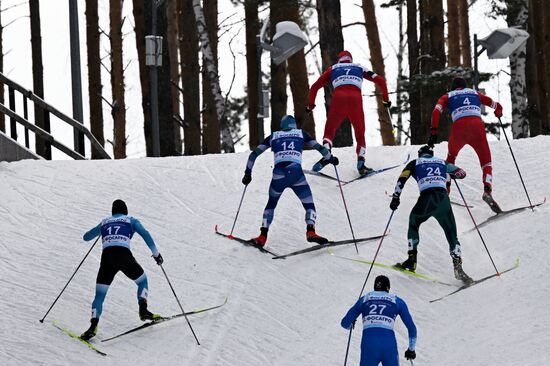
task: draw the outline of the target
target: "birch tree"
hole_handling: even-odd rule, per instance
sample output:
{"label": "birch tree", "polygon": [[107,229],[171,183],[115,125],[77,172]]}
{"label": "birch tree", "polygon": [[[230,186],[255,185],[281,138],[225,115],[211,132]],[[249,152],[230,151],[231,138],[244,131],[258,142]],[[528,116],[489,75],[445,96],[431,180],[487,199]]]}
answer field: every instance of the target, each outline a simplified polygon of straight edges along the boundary
{"label": "birch tree", "polygon": [[206,27],[206,23],[202,8],[199,0],[193,0],[193,6],[201,48],[204,63],[203,67],[207,69],[211,90],[215,100],[216,110],[217,116],[220,124],[222,143],[222,149],[226,152],[234,152],[234,143],[229,128],[225,114],[224,98],[222,97],[219,81],[217,66],[212,51],[208,34]]}

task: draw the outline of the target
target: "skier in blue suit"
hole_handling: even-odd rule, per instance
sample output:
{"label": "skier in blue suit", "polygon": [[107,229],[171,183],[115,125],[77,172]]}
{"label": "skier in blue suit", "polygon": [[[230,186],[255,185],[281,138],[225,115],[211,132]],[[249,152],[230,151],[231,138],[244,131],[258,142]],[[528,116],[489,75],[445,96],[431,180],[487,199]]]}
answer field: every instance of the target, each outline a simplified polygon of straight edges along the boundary
{"label": "skier in blue suit", "polygon": [[343,328],[348,329],[354,325],[357,317],[362,313],[363,323],[363,330],[361,346],[361,357],[360,366],[377,366],[381,362],[383,366],[399,366],[399,359],[395,334],[393,329],[396,317],[399,315],[407,328],[409,339],[409,345],[405,353],[405,358],[411,360],[416,358],[415,348],[417,333],[416,327],[404,301],[394,294],[389,293],[390,287],[390,280],[385,276],[381,275],[376,277],[374,285],[374,291],[368,293],[361,297],[347,313],[340,323]]}
{"label": "skier in blue suit", "polygon": [[316,212],[311,190],[302,170],[302,153],[305,144],[319,151],[328,162],[334,165],[338,165],[338,159],[331,154],[330,150],[320,144],[306,132],[298,128],[294,116],[286,115],[281,120],[281,131],[276,131],[265,139],[249,156],[242,183],[248,185],[252,179],[251,174],[256,158],[270,147],[274,154],[274,166],[272,179],[269,190],[269,199],[264,211],[260,235],[252,240],[256,245],[264,246],[266,244],[268,231],[274,217],[274,212],[280,197],[286,188],[291,188],[300,199],[306,212],[305,218],[306,224],[306,238],[308,242],[315,242],[321,244],[328,243],[327,239],[316,234],[315,230]]}
{"label": "skier in blue suit", "polygon": [[149,233],[137,219],[128,215],[128,210],[124,201],[118,199],[112,203],[112,216],[103,219],[101,223],[84,234],[83,239],[88,242],[101,234],[103,247],[100,265],[96,281],[96,288],[95,297],[92,303],[92,315],[90,328],[81,335],[83,340],[88,340],[96,335],[99,319],[102,313],[103,303],[110,285],[118,271],[122,271],[125,275],[134,281],[138,287],[137,292],[140,319],[144,321],[156,319],[160,315],[151,313],[147,308],[148,283],[146,274],[141,266],[137,263],[130,250],[130,245],[133,234],[137,232],[142,237],[153,254],[153,258],[159,266],[163,263],[163,259]]}

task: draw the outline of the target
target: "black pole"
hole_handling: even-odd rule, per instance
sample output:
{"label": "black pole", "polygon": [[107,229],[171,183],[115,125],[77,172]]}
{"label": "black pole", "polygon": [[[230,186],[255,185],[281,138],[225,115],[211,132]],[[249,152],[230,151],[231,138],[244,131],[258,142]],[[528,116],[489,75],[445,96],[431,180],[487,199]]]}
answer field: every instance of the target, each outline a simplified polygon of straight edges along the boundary
{"label": "black pole", "polygon": [[348,221],[351,231],[353,240],[357,254],[359,254],[356,239],[355,237],[353,228],[349,214],[349,213],[344,195],[338,171],[336,165],[334,165],[335,173],[336,171],[336,176],[341,194],[343,201],[344,206]]}
{"label": "black pole", "polygon": [[[373,268],[375,262],[380,249],[387,232],[395,211],[393,209],[392,211],[386,226],[384,232],[377,249],[370,267],[359,295],[359,299],[360,299],[365,288],[369,277]],[[344,366],[348,365],[347,364],[347,360],[348,356],[351,337],[353,326],[350,329],[349,333],[347,346],[344,364]]]}
{"label": "black pole", "polygon": [[183,308],[168,277],[161,263],[159,265],[174,295],[182,313],[184,316],[195,339],[198,345],[200,345],[200,343],[197,337]]}
{"label": "black pole", "polygon": [[453,180],[461,196],[465,206],[467,209],[476,229],[487,252],[491,261],[492,264],[495,269],[498,276],[500,276],[500,273],[497,268],[494,262],[482,235],[474,218],[467,203],[463,194],[455,178],[453,178]]}
{"label": "black pole", "polygon": [[71,281],[79,269],[98,241],[101,236],[98,236],[76,269],[68,281],[54,301],[43,317],[40,321],[43,324],[44,320],[53,307],[60,297]]}
{"label": "black pole", "polygon": [[240,212],[241,206],[247,189],[248,185],[245,185],[242,196],[240,200],[240,201],[236,215],[232,226],[231,231],[229,235],[230,236],[232,236],[233,231],[239,214]]}
{"label": "black pole", "polygon": [[511,154],[518,173],[529,203],[530,207],[534,213],[534,209],[527,190],[518,165],[510,143],[506,133],[500,117],[498,117],[499,124],[502,129],[504,135],[509,148]]}

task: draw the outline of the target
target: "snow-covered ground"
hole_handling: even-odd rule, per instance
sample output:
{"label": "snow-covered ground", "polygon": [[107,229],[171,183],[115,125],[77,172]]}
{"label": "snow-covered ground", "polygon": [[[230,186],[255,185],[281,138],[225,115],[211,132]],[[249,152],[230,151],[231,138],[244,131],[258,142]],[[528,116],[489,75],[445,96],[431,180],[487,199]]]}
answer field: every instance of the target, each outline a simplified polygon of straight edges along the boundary
{"label": "snow-covered ground", "polygon": [[[340,319],[357,298],[369,266],[329,256],[324,250],[280,260],[214,234],[214,224],[229,232],[242,192],[241,178],[247,154],[114,161],[28,161],[0,164],[0,260],[1,308],[0,335],[0,365],[136,365],[179,365],[202,366],[225,365],[343,365],[348,332],[339,326]],[[550,205],[546,204],[532,212],[526,211],[495,221],[481,230],[499,270],[511,266],[518,257],[521,262],[520,268],[433,304],[428,301],[449,292],[451,288],[375,267],[366,288],[370,291],[374,275],[387,274],[392,281],[392,290],[407,301],[419,330],[416,365],[550,365],[549,305]],[[229,301],[223,308],[189,318],[202,344],[197,347],[184,319],[178,319],[104,344],[98,341],[139,324],[134,283],[119,273],[108,294],[95,343],[109,355],[103,358],[50,325],[52,319],[79,333],[87,328],[101,249],[96,246],[42,325],[39,321],[92,244],[81,241],[82,234],[110,212],[111,202],[118,197],[127,201],[130,211],[151,231],[165,260],[164,266],[186,311],[217,304],[228,295]],[[344,187],[347,203],[357,237],[381,234],[390,215],[388,192],[392,191],[400,170],[396,169]],[[538,201],[549,195],[550,163],[549,136],[512,142],[532,201]],[[285,193],[278,206],[268,242],[270,249],[282,254],[306,247],[302,207],[291,192]],[[335,240],[351,237],[338,188],[332,181],[308,176],[316,202],[318,214],[317,232]],[[268,152],[258,159],[234,234],[247,238],[258,234],[263,207],[266,202],[272,159]],[[418,272],[456,284],[444,235],[434,219],[422,225]],[[494,195],[504,209],[525,205],[527,201],[505,141],[492,143],[495,184]],[[406,257],[406,233],[408,214],[417,197],[416,183],[409,181],[380,253],[379,261],[391,264]],[[145,269],[150,282],[150,309],[163,314],[177,313],[179,308],[166,281],[141,238],[134,239],[133,253]],[[476,232],[464,233],[473,226],[466,209],[454,206],[467,273],[477,279],[495,271]],[[460,185],[478,222],[492,215],[487,205],[481,201],[480,169],[472,149],[465,148],[456,162],[470,174]],[[416,154],[416,146],[368,148],[368,163],[375,168],[399,162],[410,152]],[[353,148],[336,149],[343,180],[355,175]],[[358,365],[361,331],[353,331],[349,365]],[[374,255],[378,241],[359,244],[360,256],[369,260]],[[406,348],[406,330],[399,320],[396,329],[401,356]],[[338,255],[356,257],[353,245],[334,249]],[[317,152],[305,152],[305,166],[309,166],[319,158]],[[445,157],[446,144],[439,144],[435,153]],[[451,196],[454,201],[461,200],[455,187]]]}

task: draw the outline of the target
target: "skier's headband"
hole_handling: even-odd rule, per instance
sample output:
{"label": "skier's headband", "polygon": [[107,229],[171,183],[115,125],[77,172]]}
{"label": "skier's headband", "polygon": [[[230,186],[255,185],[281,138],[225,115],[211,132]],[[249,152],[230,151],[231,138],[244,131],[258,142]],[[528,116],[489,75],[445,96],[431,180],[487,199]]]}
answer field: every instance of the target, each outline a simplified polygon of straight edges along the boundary
{"label": "skier's headband", "polygon": [[353,62],[353,60],[351,56],[347,55],[345,55],[341,56],[338,60],[338,62],[351,62],[349,63]]}

